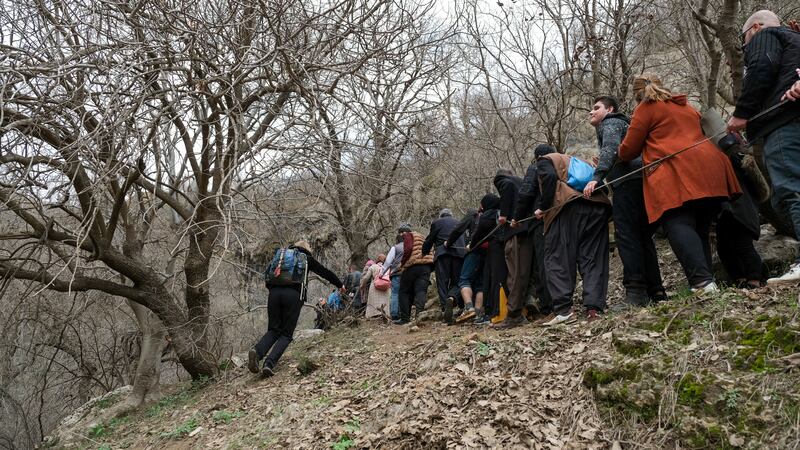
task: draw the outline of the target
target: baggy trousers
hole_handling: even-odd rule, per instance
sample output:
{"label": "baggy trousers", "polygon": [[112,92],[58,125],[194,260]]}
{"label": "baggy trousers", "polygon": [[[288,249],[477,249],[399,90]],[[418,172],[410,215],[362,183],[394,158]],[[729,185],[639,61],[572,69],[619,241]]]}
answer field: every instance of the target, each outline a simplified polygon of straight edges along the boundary
{"label": "baggy trousers", "polygon": [[446,300],[453,288],[457,286],[461,272],[462,265],[464,260],[458,257],[450,255],[441,255],[437,257],[434,265],[436,277],[437,289],[441,308],[444,312]]}
{"label": "baggy trousers", "polygon": [[259,359],[267,355],[263,366],[273,369],[293,339],[293,334],[295,330],[303,303],[298,289],[286,286],[271,286],[269,292],[267,307],[268,315],[268,332],[264,334],[255,347]]}
{"label": "baggy trousers", "polygon": [[499,241],[490,240],[484,265],[483,285],[484,301],[484,309],[487,316],[492,317],[499,315],[500,299],[500,289],[505,289],[507,294],[508,290],[506,284],[508,273],[504,253],[504,243]]}
{"label": "baggy trousers", "polygon": [[[775,208],[786,211],[792,220],[796,235],[800,240],[800,119],[795,119],[769,133],[764,139],[764,161],[769,174],[773,190],[771,201]],[[800,263],[800,252],[796,261]]]}
{"label": "baggy trousers", "polygon": [[615,226],[615,238],[620,257],[623,264],[623,284],[628,291],[633,290],[651,296],[664,292],[655,243],[653,237],[654,228],[649,224],[644,200],[642,179],[632,179],[616,187],[613,192],[613,219]]}
{"label": "baggy trousers", "polygon": [[430,283],[430,278],[431,266],[422,264],[412,266],[403,270],[400,281],[399,299],[400,307],[400,319],[404,321],[410,321],[412,301],[416,308],[417,313],[424,310],[427,298],[427,290]]}
{"label": "baggy trousers", "polygon": [[545,249],[545,240],[543,230],[543,220],[533,220],[529,234],[532,244],[533,253],[530,276],[530,280],[528,286],[528,296],[533,295],[539,299],[539,312],[546,315],[552,312],[553,305],[552,300],[547,284],[547,278],[544,261]]}
{"label": "baggy trousers", "polygon": [[392,274],[390,277],[391,284],[390,305],[390,310],[391,318],[395,320],[399,319],[400,315],[399,313],[400,309],[399,304],[399,294],[401,274]]}
{"label": "baggy trousers", "polygon": [[572,305],[572,298],[577,281],[576,268],[583,280],[583,304],[587,307],[592,307],[601,311],[605,309],[609,275],[608,232],[608,214],[604,205],[582,200],[576,200],[565,206],[550,225],[545,235],[545,264],[547,268],[547,284],[553,299],[553,311],[558,314],[568,314]]}
{"label": "baggy trousers", "polygon": [[746,280],[762,280],[762,260],[754,245],[752,234],[739,222],[733,216],[730,212],[723,212],[717,220],[716,230],[717,238],[716,247],[718,255],[731,281]]}
{"label": "baggy trousers", "polygon": [[525,302],[528,285],[531,274],[531,268],[533,257],[533,239],[525,233],[521,233],[511,237],[505,244],[504,251],[505,260],[508,271],[507,281],[508,291],[508,317],[517,317],[521,315]]}

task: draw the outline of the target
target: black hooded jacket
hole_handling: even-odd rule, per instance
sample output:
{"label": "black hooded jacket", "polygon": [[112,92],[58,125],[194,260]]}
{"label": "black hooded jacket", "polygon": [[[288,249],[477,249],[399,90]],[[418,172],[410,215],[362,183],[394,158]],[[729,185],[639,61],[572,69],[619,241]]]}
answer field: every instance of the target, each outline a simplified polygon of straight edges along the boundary
{"label": "black hooded jacket", "polygon": [[480,215],[477,209],[470,208],[455,228],[451,232],[447,239],[448,247],[459,240],[463,234],[465,242],[468,242],[475,230]]}
{"label": "black hooded jacket", "polygon": [[[522,178],[511,175],[498,175],[493,178],[493,183],[498,191],[500,199],[499,211],[499,215],[505,217],[510,221],[514,216],[514,209],[516,205],[520,189],[522,185]],[[528,223],[523,223],[518,227],[513,229],[508,226],[501,227],[496,233],[501,240],[505,241],[513,236],[527,231],[527,227]]]}
{"label": "black hooded jacket", "polygon": [[[307,260],[308,270],[315,273],[336,287],[339,288],[343,286],[343,282],[332,272],[315,259],[307,250],[301,247],[289,246],[288,248],[297,250],[303,253],[307,256]],[[302,286],[298,284],[288,286],[301,291]],[[271,287],[268,283],[267,288]]]}
{"label": "black hooded jacket", "polygon": [[[485,194],[481,201],[481,206],[482,212],[478,218],[475,230],[470,238],[469,245],[473,250],[477,243],[484,239],[497,225],[497,220],[500,204],[500,198],[493,194]],[[501,240],[496,231],[486,240]]]}

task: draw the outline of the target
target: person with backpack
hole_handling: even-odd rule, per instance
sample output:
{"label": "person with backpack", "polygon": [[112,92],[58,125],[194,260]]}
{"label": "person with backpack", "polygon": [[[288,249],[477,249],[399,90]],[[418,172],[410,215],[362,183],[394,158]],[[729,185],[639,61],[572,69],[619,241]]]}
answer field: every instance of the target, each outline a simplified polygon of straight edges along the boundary
{"label": "person with backpack", "polygon": [[583,301],[587,322],[597,320],[605,309],[609,275],[609,255],[608,220],[610,212],[610,202],[605,193],[599,192],[588,198],[583,197],[583,188],[593,177],[593,170],[589,164],[575,157],[557,153],[553,147],[538,147],[536,151],[537,169],[540,186],[540,206],[533,214],[544,221],[545,251],[544,259],[547,270],[547,286],[553,300],[553,314],[540,320],[539,324],[546,327],[575,320],[572,310],[572,299],[577,280],[576,271],[580,272],[583,283]]}
{"label": "person with backpack", "polygon": [[[728,129],[732,131],[746,130],[748,140],[752,142],[763,138],[763,159],[770,178],[773,194],[771,201],[775,210],[786,212],[791,220],[796,235],[800,240],[800,102],[793,101],[795,97],[798,75],[797,69],[800,64],[800,33],[789,27],[781,26],[780,18],[773,11],[761,10],[752,14],[742,27],[744,61],[746,69],[733,115],[728,122]],[[782,276],[768,279],[767,284],[797,283],[800,279],[800,252],[797,259]]]}
{"label": "person with backpack", "polygon": [[595,188],[605,180],[610,181],[632,174],[628,178],[612,183],[613,197],[612,212],[616,244],[623,267],[623,285],[625,289],[624,304],[631,306],[644,306],[652,302],[666,300],[666,294],[663,286],[655,243],[653,239],[655,228],[649,225],[644,200],[642,174],[633,172],[643,166],[641,156],[629,162],[618,161],[617,151],[627,132],[630,121],[628,117],[620,112],[617,99],[610,96],[598,96],[594,101],[589,120],[591,125],[595,127],[599,149],[599,160],[592,180],[586,186],[583,192],[586,197],[591,196]]}
{"label": "person with backpack", "polygon": [[645,203],[649,224],[659,223],[666,233],[671,247],[683,269],[692,291],[700,293],[719,291],[711,271],[711,255],[709,235],[711,224],[719,214],[722,203],[741,194],[741,189],[729,160],[703,133],[700,113],[689,104],[686,95],[672,94],[655,74],[646,73],[633,78],[633,94],[638,102],[625,138],[619,148],[618,155],[622,161],[631,161],[641,156],[645,165],[686,149],[687,150],[646,170],[643,186]]}
{"label": "person with backpack", "polygon": [[452,324],[453,318],[453,311],[456,294],[450,291],[456,288],[461,271],[464,255],[464,239],[458,239],[453,246],[444,246],[450,234],[458,225],[459,221],[454,218],[450,209],[445,208],[440,211],[438,218],[431,223],[429,232],[422,246],[422,254],[427,255],[434,247],[434,268],[436,276],[437,289],[441,308],[443,312],[443,322]]}
{"label": "person with backpack", "polygon": [[286,248],[277,249],[265,273],[265,280],[269,293],[267,306],[268,316],[267,331],[248,353],[248,369],[254,373],[259,373],[259,360],[264,359],[263,366],[260,370],[261,376],[265,378],[274,375],[275,366],[291,342],[307,292],[307,281],[308,271],[313,272],[344,292],[345,288],[342,282],[335,274],[313,258],[310,244],[303,239]]}
{"label": "person with backpack", "polygon": [[374,261],[364,272],[361,279],[361,290],[367,293],[365,315],[366,318],[383,317],[384,314],[389,314],[386,310],[389,306],[390,294],[390,282],[387,278],[384,283],[381,277],[386,256],[380,253]]}

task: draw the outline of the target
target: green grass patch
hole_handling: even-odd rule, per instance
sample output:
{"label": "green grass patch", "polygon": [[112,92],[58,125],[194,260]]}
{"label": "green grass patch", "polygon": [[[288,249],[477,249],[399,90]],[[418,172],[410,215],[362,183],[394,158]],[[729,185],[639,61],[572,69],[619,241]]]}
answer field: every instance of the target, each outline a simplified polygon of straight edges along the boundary
{"label": "green grass patch", "polygon": [[95,439],[101,439],[113,434],[116,429],[125,424],[130,422],[130,417],[126,416],[112,418],[106,422],[97,424],[91,427],[88,433],[88,437]]}
{"label": "green grass patch", "polygon": [[181,425],[173,430],[167,432],[161,433],[160,437],[166,439],[179,439],[185,437],[193,431],[199,426],[197,419],[193,417],[185,422]]}
{"label": "green grass patch", "polygon": [[241,411],[233,412],[234,413],[223,410],[215,411],[212,415],[212,419],[215,424],[228,424],[234,419],[245,416],[245,413]]}

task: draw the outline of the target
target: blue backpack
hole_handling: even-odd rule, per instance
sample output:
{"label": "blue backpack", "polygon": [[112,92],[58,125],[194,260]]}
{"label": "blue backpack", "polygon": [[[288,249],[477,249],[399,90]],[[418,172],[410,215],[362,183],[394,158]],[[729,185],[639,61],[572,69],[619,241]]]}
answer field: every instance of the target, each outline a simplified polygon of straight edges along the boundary
{"label": "blue backpack", "polygon": [[577,191],[582,192],[585,187],[593,178],[595,169],[588,163],[576,157],[572,156],[570,158],[570,162],[567,173],[567,180],[566,182],[569,186]]}
{"label": "blue backpack", "polygon": [[291,248],[281,248],[276,251],[265,273],[265,280],[267,285],[280,285],[284,286],[293,285],[300,285],[304,283],[307,269],[307,255],[299,250]]}

